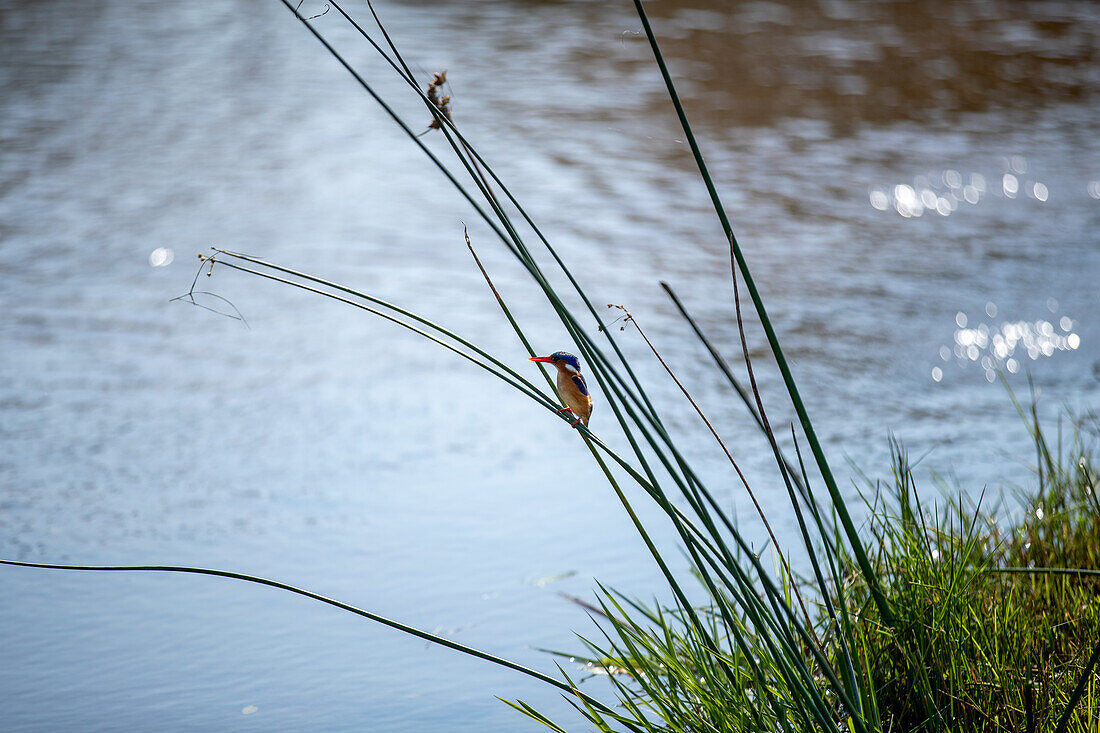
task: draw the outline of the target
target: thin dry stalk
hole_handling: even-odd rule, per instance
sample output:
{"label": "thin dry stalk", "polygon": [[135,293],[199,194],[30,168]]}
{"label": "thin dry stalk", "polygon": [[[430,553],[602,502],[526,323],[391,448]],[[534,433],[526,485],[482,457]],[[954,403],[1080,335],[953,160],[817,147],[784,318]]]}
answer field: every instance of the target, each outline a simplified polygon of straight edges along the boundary
{"label": "thin dry stalk", "polygon": [[715,428],[689,392],[664,359],[627,308],[620,304],[608,304],[608,308],[618,308],[624,312],[623,323],[632,323],[658,360],[706,425],[732,465],[751,499],[760,517],[769,536],[773,548],[780,560],[787,575],[791,580],[791,587],[797,599],[809,632],[820,650],[823,646],[814,629],[812,621],[786,558],[781,551],[777,540],[764,512],[741,469]]}

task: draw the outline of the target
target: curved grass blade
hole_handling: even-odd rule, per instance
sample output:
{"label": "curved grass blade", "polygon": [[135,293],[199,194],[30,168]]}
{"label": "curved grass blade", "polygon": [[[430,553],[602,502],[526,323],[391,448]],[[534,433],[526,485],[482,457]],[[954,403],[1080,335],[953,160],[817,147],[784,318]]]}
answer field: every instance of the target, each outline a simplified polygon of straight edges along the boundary
{"label": "curved grass blade", "polygon": [[9,566],[57,570],[111,572],[154,572],[192,574],[222,577],[266,586],[306,597],[368,619],[422,639],[521,673],[551,685],[607,713],[613,712],[605,704],[578,689],[555,678],[517,663],[390,619],[377,614],[321,595],[313,592],[277,581],[236,572],[213,569],[181,566],[140,565],[128,566],[98,566],[40,563],[0,559],[0,564]]}

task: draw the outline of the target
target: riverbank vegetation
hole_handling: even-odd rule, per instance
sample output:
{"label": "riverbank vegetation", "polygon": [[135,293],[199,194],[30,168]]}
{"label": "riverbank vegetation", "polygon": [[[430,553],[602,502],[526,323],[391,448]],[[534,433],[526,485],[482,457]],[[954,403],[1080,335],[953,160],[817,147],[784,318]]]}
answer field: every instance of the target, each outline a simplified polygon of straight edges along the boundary
{"label": "riverbank vegetation", "polygon": [[[796,650],[808,667],[816,654],[807,645],[820,643],[823,656],[838,666],[847,655],[852,661],[863,726],[873,731],[1096,731],[1100,723],[1100,561],[1100,515],[1093,435],[1098,425],[1094,418],[1075,430],[1071,442],[1052,448],[1037,422],[1029,422],[1039,462],[1034,473],[1021,466],[1031,488],[998,500],[986,495],[980,503],[946,494],[936,504],[921,502],[906,452],[895,443],[892,477],[867,487],[868,543],[875,574],[895,618],[885,623],[855,560],[843,554],[836,559],[837,581],[816,603],[815,639]],[[760,688],[748,659],[731,653],[732,678],[719,669],[687,616],[676,609],[645,605],[605,591],[600,621],[606,635],[590,643],[586,662],[610,676],[626,708],[652,731],[852,730],[860,727],[821,673],[815,680],[826,690],[821,699],[834,716],[833,726],[811,721],[787,685],[771,680],[768,689]],[[768,659],[767,644],[743,615],[735,622],[757,659]],[[763,698],[785,699],[786,714],[769,715]],[[721,623],[709,605],[699,611],[721,636]],[[589,718],[597,730],[620,730],[590,710]],[[832,626],[829,605],[837,609],[841,624]],[[813,583],[801,580],[808,594],[814,593]]]}
{"label": "riverbank vegetation", "polygon": [[894,479],[870,525],[878,551],[877,570],[900,622],[892,627],[882,624],[865,600],[868,594],[857,579],[848,599],[849,607],[868,610],[852,628],[867,663],[868,698],[876,704],[883,730],[1035,731],[1050,730],[1095,731],[1100,723],[1100,676],[1097,672],[1100,632],[1100,519],[1094,451],[1082,443],[1078,432],[1069,445],[1052,450],[1037,422],[1031,424],[1039,469],[1029,477],[1030,491],[1018,491],[1012,499],[1000,501],[987,497],[982,506],[945,496],[934,508],[922,507],[903,453],[897,454]]}

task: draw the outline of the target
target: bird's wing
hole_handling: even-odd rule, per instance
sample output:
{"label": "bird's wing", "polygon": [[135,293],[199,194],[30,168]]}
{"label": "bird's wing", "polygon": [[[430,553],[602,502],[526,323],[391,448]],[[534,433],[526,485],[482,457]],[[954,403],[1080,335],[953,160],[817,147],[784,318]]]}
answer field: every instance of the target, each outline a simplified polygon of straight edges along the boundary
{"label": "bird's wing", "polygon": [[584,378],[581,374],[576,374],[571,376],[572,381],[583,395],[589,396],[589,392]]}

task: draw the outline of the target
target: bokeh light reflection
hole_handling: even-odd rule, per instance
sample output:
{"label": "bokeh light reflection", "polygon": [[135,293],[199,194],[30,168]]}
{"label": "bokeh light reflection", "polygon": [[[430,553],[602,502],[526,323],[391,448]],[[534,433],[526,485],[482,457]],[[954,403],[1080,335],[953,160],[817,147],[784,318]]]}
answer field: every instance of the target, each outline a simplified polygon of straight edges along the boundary
{"label": "bokeh light reflection", "polygon": [[[968,364],[975,363],[983,370],[988,381],[993,381],[997,371],[1003,369],[1012,375],[1020,370],[1019,355],[1024,354],[1033,361],[1043,357],[1052,357],[1056,352],[1071,351],[1080,348],[1081,336],[1073,330],[1076,322],[1067,315],[1062,315],[1056,323],[1045,319],[1008,321],[970,325],[970,320],[965,312],[958,312],[954,318],[956,327],[952,336],[954,346],[944,344],[937,350],[941,361],[950,362],[953,354],[957,367],[966,368]],[[995,304],[987,302],[984,313],[992,319],[998,312]],[[936,366],[933,371],[933,381],[942,382],[943,372]],[[1052,298],[1047,301],[1047,308],[1057,311],[1058,302]],[[939,370],[939,379],[934,375]]]}

